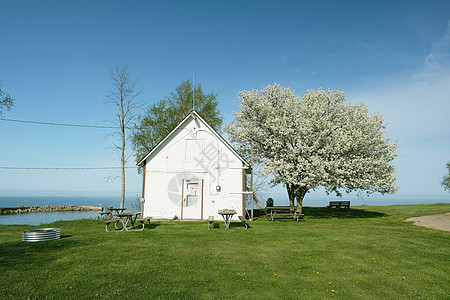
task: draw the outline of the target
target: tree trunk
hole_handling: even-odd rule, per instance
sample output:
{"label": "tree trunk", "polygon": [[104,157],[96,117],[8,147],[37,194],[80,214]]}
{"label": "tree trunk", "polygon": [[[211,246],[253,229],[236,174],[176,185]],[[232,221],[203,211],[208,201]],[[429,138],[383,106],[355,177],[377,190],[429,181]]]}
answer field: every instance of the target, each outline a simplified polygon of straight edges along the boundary
{"label": "tree trunk", "polygon": [[125,194],[125,138],[124,127],[122,130],[122,145],[121,158],[122,180],[121,199],[121,208],[124,208]]}
{"label": "tree trunk", "polygon": [[124,209],[125,193],[125,147],[126,143],[125,130],[125,119],[124,106],[123,87],[121,87],[121,103],[120,101],[121,107],[121,117],[120,122],[122,143],[121,148],[121,164],[122,174],[121,179],[122,177],[121,198],[121,203],[120,207]]}
{"label": "tree trunk", "polygon": [[297,212],[300,214],[302,214],[303,200],[305,196],[308,191],[308,189],[303,187],[297,186],[295,186],[294,190],[296,199],[297,201]]}
{"label": "tree trunk", "polygon": [[289,201],[290,205],[288,206],[295,206],[295,194],[294,185],[290,184],[286,184],[287,194],[288,192]]}

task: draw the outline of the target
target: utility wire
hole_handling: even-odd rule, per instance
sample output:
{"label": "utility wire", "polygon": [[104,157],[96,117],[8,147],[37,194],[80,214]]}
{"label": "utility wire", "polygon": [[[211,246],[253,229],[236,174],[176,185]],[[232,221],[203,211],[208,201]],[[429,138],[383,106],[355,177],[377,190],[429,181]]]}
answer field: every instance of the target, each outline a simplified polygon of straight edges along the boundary
{"label": "utility wire", "polygon": [[[121,169],[121,167],[12,167],[0,166],[0,169],[13,170],[100,170],[117,169]],[[0,121],[18,122],[25,123],[45,125],[60,126],[76,127],[93,128],[116,129],[119,127],[106,126],[96,125],[90,125],[72,124],[62,123],[44,122],[36,121],[20,120],[14,119],[0,118]],[[124,167],[127,169],[135,169],[138,167]]]}
{"label": "utility wire", "polygon": [[[35,167],[10,167],[0,166],[0,169],[21,170],[98,170],[117,169],[121,169],[121,167]],[[134,169],[138,167],[136,167],[124,167],[127,169]]]}
{"label": "utility wire", "polygon": [[44,122],[36,121],[20,120],[14,119],[0,118],[1,121],[17,122],[26,123],[36,124],[45,125],[62,126],[75,127],[94,128],[114,129],[117,129],[118,127],[107,126],[95,125],[88,125],[72,124],[62,123]]}

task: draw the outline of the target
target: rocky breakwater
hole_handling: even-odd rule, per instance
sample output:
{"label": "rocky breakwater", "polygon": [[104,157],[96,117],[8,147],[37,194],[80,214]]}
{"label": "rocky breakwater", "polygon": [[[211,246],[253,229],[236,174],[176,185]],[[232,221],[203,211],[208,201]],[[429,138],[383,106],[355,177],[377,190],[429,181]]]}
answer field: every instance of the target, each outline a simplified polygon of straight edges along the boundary
{"label": "rocky breakwater", "polygon": [[102,207],[89,206],[69,205],[64,205],[60,206],[33,206],[27,207],[29,206],[13,207],[0,207],[0,214],[18,214],[24,213],[47,212],[52,212],[75,211],[102,211]]}

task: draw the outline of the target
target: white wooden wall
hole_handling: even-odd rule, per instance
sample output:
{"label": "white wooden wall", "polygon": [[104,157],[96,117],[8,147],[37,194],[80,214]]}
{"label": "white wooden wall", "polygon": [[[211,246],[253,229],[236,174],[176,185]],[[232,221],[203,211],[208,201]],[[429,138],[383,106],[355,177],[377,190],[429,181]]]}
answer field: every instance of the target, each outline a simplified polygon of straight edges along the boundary
{"label": "white wooden wall", "polygon": [[[243,215],[243,207],[242,194],[238,194],[243,191],[242,172],[242,161],[224,144],[200,121],[191,118],[162,144],[146,161],[144,215],[156,218],[165,218],[182,217],[182,200],[185,195],[183,191],[183,183],[187,180],[197,180],[203,183],[202,193],[203,211],[199,207],[197,219],[206,219],[211,215],[218,219],[222,217],[217,214],[218,209],[227,208],[234,208],[239,215]],[[221,187],[220,191],[215,190],[217,185]],[[237,214],[233,217],[237,220]]]}

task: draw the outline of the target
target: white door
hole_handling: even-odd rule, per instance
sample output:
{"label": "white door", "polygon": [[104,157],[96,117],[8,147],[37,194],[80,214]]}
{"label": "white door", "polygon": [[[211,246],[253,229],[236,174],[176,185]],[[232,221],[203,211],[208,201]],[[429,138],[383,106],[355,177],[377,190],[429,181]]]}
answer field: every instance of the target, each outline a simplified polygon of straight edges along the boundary
{"label": "white door", "polygon": [[201,219],[202,196],[203,198],[202,191],[202,180],[185,180],[182,206],[182,219]]}

